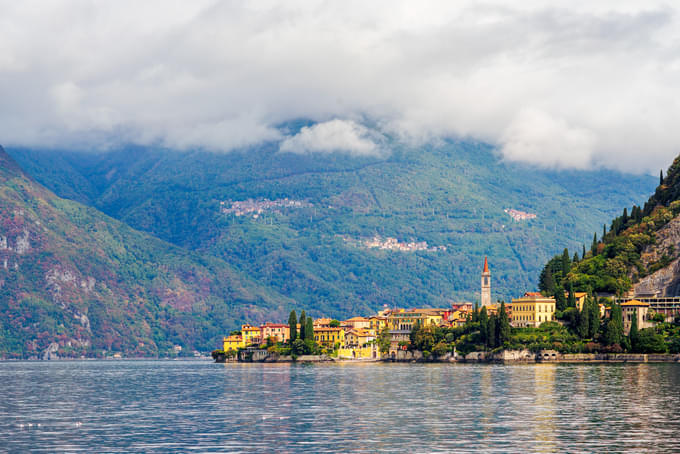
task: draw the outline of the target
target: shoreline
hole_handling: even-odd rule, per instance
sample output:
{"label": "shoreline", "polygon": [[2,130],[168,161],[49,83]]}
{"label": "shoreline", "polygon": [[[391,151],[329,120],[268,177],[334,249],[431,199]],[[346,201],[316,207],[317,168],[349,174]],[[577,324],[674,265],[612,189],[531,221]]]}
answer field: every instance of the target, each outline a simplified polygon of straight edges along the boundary
{"label": "shoreline", "polygon": [[263,351],[258,355],[240,355],[236,358],[217,357],[215,363],[235,362],[242,363],[379,363],[387,362],[410,363],[458,363],[467,364],[482,363],[505,364],[558,363],[572,364],[585,363],[610,363],[614,364],[631,363],[680,363],[680,354],[606,353],[567,353],[563,354],[552,350],[544,350],[534,353],[527,350],[505,350],[497,353],[485,352],[473,352],[463,355],[449,353],[443,357],[425,359],[420,351],[401,351],[389,357],[378,359],[361,359],[335,358],[325,355],[304,355],[297,358],[289,356],[270,355]]}

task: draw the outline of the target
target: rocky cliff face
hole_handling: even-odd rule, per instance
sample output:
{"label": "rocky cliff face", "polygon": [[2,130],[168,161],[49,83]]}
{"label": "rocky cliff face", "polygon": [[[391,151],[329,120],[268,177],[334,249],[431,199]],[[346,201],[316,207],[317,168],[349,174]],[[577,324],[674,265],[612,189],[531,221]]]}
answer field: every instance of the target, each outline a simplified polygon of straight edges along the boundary
{"label": "rocky cliff face", "polygon": [[641,255],[642,262],[647,267],[662,260],[665,257],[672,260],[668,265],[641,279],[634,286],[634,292],[636,295],[645,294],[655,294],[659,296],[680,296],[680,258],[678,258],[678,252],[680,252],[680,217],[677,217],[672,220],[655,234],[656,238],[655,244],[646,247]]}

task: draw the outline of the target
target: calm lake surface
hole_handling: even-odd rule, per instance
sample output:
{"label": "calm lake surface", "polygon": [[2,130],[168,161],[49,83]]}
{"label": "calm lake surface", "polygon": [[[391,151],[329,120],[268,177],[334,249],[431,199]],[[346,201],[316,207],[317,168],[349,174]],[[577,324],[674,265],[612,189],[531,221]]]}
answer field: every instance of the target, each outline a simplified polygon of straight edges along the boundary
{"label": "calm lake surface", "polygon": [[680,364],[601,364],[591,365],[338,364],[316,365],[262,364],[216,364],[206,361],[79,361],[71,362],[0,362],[0,449],[12,452],[373,452],[587,452],[680,452]]}

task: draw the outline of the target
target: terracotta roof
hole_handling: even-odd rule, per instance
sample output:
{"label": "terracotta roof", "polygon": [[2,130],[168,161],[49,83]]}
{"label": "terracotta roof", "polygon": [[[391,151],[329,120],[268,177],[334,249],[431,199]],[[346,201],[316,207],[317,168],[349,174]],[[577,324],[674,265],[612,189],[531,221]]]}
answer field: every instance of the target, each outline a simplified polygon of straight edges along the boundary
{"label": "terracotta roof", "polygon": [[484,264],[483,273],[489,273],[488,261],[486,256],[485,255]]}
{"label": "terracotta roof", "polygon": [[349,319],[345,320],[345,322],[360,321],[368,321],[369,319],[365,317],[357,316]]}
{"label": "terracotta roof", "polygon": [[627,306],[644,307],[648,307],[651,305],[650,304],[646,302],[642,302],[637,300],[631,300],[621,304],[621,306]]}

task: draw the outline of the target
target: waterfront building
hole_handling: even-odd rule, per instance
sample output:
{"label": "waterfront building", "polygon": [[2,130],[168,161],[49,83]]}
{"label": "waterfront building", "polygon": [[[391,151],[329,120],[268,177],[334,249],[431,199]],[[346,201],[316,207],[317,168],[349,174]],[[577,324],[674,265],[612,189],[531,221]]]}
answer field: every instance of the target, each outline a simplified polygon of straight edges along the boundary
{"label": "waterfront building", "polygon": [[223,351],[227,351],[232,350],[236,351],[240,348],[244,348],[245,344],[241,335],[231,335],[227,337],[223,337]]}
{"label": "waterfront building", "polygon": [[511,306],[511,324],[515,327],[538,327],[541,323],[555,320],[555,310],[556,302],[554,298],[548,297],[544,297],[541,293],[535,292],[526,292],[523,297],[512,300]]}
{"label": "waterfront building", "polygon": [[260,343],[262,344],[266,343],[267,339],[271,338],[275,340],[275,342],[287,342],[290,336],[290,327],[286,324],[266,323],[261,325],[260,326]]}
{"label": "waterfront building", "polygon": [[368,330],[364,329],[351,329],[345,333],[344,345],[348,347],[353,346],[363,346],[376,339],[376,335]]}
{"label": "waterfront building", "polygon": [[413,328],[417,324],[424,326],[429,324],[438,325],[447,318],[451,311],[448,309],[425,308],[421,309],[401,309],[391,312],[388,317],[388,328],[390,332],[390,351],[396,351],[399,347],[399,343],[410,342],[410,333]]}
{"label": "waterfront building", "polygon": [[481,277],[481,306],[487,306],[491,305],[491,284],[490,280],[491,278],[491,274],[489,270],[487,257],[485,257],[483,269]]}
{"label": "waterfront building", "polygon": [[255,345],[259,345],[261,340],[261,332],[259,327],[247,324],[243,324],[241,328],[241,333],[245,346]]}
{"label": "waterfront building", "polygon": [[370,328],[370,318],[357,316],[344,321],[343,324],[344,325],[351,329],[366,329]]}
{"label": "waterfront building", "polygon": [[637,316],[637,321],[638,329],[648,328],[653,326],[653,323],[648,321],[648,312],[650,307],[650,303],[634,299],[623,303],[621,305],[624,329],[624,333],[628,336],[634,316]]}
{"label": "waterfront building", "polygon": [[324,326],[319,328],[315,327],[314,330],[314,339],[317,343],[326,347],[334,347],[338,343],[342,346],[345,342],[345,329],[338,327],[326,327]]}
{"label": "waterfront building", "polygon": [[376,335],[380,333],[385,326],[387,326],[387,318],[388,317],[384,316],[377,315],[369,317],[369,329]]}

